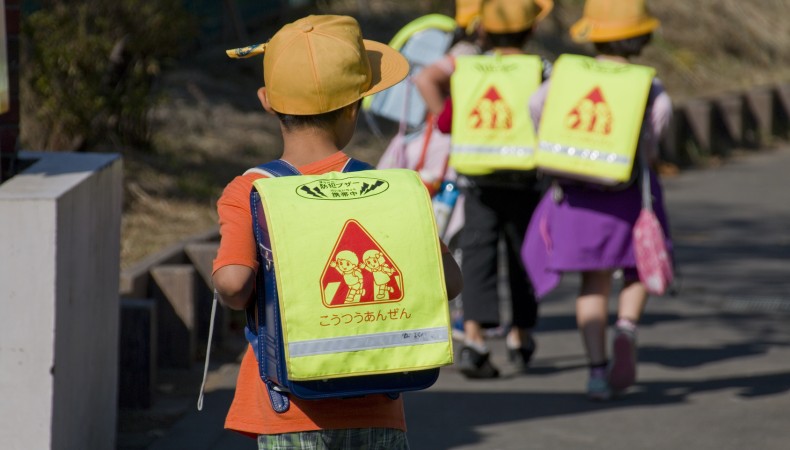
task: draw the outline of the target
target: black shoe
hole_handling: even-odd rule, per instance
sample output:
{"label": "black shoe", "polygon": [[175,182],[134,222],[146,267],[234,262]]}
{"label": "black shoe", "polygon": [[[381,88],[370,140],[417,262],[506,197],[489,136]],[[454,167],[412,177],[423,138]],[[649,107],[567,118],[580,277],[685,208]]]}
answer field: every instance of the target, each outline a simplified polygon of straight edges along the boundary
{"label": "black shoe", "polygon": [[509,360],[518,371],[525,371],[528,369],[530,361],[536,349],[536,344],[533,338],[530,337],[527,345],[519,348],[508,348],[508,356]]}
{"label": "black shoe", "polygon": [[497,378],[500,375],[498,369],[492,365],[489,359],[489,353],[481,353],[471,347],[465,346],[460,351],[458,366],[462,374],[468,378],[481,379]]}

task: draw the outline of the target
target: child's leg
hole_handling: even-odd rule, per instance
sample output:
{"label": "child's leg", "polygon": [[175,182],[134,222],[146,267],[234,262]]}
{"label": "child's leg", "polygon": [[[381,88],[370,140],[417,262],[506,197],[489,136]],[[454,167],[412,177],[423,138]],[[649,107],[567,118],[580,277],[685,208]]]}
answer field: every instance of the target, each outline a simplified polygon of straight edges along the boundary
{"label": "child's leg", "polygon": [[583,272],[581,291],[576,303],[576,312],[577,324],[585,346],[587,356],[591,365],[605,364],[607,359],[606,350],[606,331],[608,324],[608,300],[611,290],[611,281],[612,271]]}
{"label": "child's leg", "polygon": [[520,371],[525,371],[528,367],[536,348],[536,344],[532,334],[537,322],[538,314],[538,304],[536,299],[525,268],[520,256],[520,251],[529,221],[530,214],[523,214],[520,218],[518,214],[513,214],[513,217],[509,217],[504,227],[510,293],[511,315],[512,325],[506,339],[506,345],[510,362]]}
{"label": "child's leg", "polygon": [[639,280],[626,280],[620,293],[618,304],[618,319],[624,319],[636,324],[640,319],[646,304],[648,296],[645,286]]}
{"label": "child's leg", "polygon": [[593,400],[607,400],[612,396],[607,377],[606,333],[608,322],[608,300],[611,289],[611,271],[582,272],[582,287],[576,305],[577,324],[583,340],[590,365],[587,393],[588,397]]}
{"label": "child's leg", "polygon": [[467,345],[472,344],[479,346],[482,349],[486,347],[485,340],[482,327],[479,322],[472,320],[465,320],[463,325],[464,329],[465,342]]}
{"label": "child's leg", "polygon": [[615,335],[613,341],[613,357],[609,377],[609,382],[614,391],[621,391],[632,385],[636,379],[636,365],[637,361],[636,346],[636,325],[641,317],[648,297],[647,292],[643,284],[633,277],[626,276],[623,288],[619,296],[618,311],[618,320],[615,326]]}
{"label": "child's leg", "polygon": [[464,282],[463,299],[464,331],[465,335],[464,344],[459,353],[458,364],[460,371],[469,378],[492,378],[498,376],[498,370],[490,363],[489,350],[485,343],[483,329],[499,323],[499,303],[497,287],[497,256],[499,235],[497,214],[491,203],[495,197],[486,189],[474,186],[461,189],[465,197],[464,205],[465,223],[459,237],[459,245],[462,250],[462,270]]}

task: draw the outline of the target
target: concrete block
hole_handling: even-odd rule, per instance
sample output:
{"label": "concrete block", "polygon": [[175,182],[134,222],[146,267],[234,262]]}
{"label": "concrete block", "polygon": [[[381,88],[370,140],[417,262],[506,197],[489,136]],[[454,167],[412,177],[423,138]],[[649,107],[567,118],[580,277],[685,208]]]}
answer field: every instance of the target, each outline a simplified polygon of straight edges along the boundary
{"label": "concrete block", "polygon": [[119,349],[120,360],[119,369],[119,408],[150,408],[153,400],[156,379],[157,353],[156,348],[157,310],[155,301],[151,299],[137,299],[121,298],[121,315]]}
{"label": "concrete block", "polygon": [[743,137],[743,100],[741,96],[736,94],[727,94],[716,98],[713,102],[712,132],[713,146],[714,153],[723,154],[727,154],[732,149],[741,145]]}
{"label": "concrete block", "polygon": [[680,159],[679,140],[678,138],[682,120],[684,120],[683,113],[678,108],[674,108],[671,120],[664,134],[659,142],[659,148],[660,156],[663,161],[679,164],[681,163]]}
{"label": "concrete block", "polygon": [[773,108],[774,112],[773,121],[773,134],[786,139],[790,137],[790,83],[784,83],[776,86],[773,92]]}
{"label": "concrete block", "polygon": [[[185,247],[185,253],[199,274],[202,281],[196,294],[198,298],[198,336],[199,340],[198,351],[199,355],[204,352],[210,323],[210,315],[213,298],[213,284],[211,280],[213,261],[216,257],[219,242],[214,241],[196,242],[188,243]],[[215,343],[221,343],[229,326],[228,321],[229,314],[226,308],[219,307],[216,312],[214,336]]]}
{"label": "concrete block", "polygon": [[157,302],[157,359],[159,367],[189,368],[196,359],[198,318],[197,275],[195,268],[191,265],[179,264],[158,266],[151,268],[152,288],[152,296]]}
{"label": "concrete block", "polygon": [[170,264],[182,264],[187,260],[183,250],[183,245],[179,244],[174,244],[164,249],[141,260],[130,267],[122,271],[120,275],[119,289],[120,295],[135,298],[144,298],[150,295],[150,271],[152,267]]}
{"label": "concrete block", "polygon": [[185,246],[194,242],[202,242],[219,239],[218,228],[214,227],[209,230],[189,237],[182,241],[171,245],[162,250],[143,259],[121,272],[120,281],[120,292],[122,296],[133,298],[147,298],[150,294],[150,269],[158,265],[179,264],[184,264],[189,262],[185,251]]}
{"label": "concrete block", "polygon": [[688,142],[688,138],[690,137],[695,147],[690,153],[691,159],[696,159],[701,156],[706,156],[712,154],[711,125],[711,102],[707,100],[698,99],[689,101],[685,104],[683,109],[685,122],[685,131],[688,131],[688,136],[679,136],[682,141]]}
{"label": "concrete block", "polygon": [[117,412],[120,230],[123,163],[117,154],[20,152],[20,158],[33,164],[0,186],[0,399],[0,446],[5,450],[52,449],[114,449]]}
{"label": "concrete block", "polygon": [[759,148],[763,145],[771,140],[773,128],[772,122],[773,118],[773,96],[770,88],[764,87],[755,87],[745,92],[744,97],[744,114],[745,118],[744,129],[744,145],[751,148]]}
{"label": "concrete block", "polygon": [[189,261],[193,264],[207,286],[212,286],[212,274],[213,260],[216,258],[219,242],[192,242],[185,245],[185,252]]}

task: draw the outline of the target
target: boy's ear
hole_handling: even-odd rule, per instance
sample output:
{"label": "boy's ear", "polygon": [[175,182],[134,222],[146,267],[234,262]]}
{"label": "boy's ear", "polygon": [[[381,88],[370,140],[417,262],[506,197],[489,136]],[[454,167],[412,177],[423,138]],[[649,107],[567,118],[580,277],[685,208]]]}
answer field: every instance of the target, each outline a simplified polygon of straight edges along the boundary
{"label": "boy's ear", "polygon": [[266,94],[266,87],[262,87],[257,90],[257,95],[261,103],[261,104],[265,111],[271,114],[276,114],[274,110],[273,110]]}
{"label": "boy's ear", "polygon": [[345,112],[350,115],[354,114],[358,114],[361,109],[362,101],[363,100],[360,100],[356,102],[351,104],[346,108]]}

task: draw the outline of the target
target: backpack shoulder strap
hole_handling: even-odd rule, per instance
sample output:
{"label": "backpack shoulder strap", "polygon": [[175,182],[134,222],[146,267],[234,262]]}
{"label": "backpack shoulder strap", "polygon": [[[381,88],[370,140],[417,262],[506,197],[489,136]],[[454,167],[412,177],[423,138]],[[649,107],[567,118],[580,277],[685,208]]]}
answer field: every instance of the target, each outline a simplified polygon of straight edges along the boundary
{"label": "backpack shoulder strap", "polygon": [[243,174],[254,173],[258,173],[270,177],[290,176],[295,175],[301,175],[298,169],[291,164],[281,159],[276,159],[249,169]]}
{"label": "backpack shoulder strap", "polygon": [[[253,173],[257,173],[265,175],[269,177],[273,177],[301,175],[301,173],[295,166],[281,159],[276,159],[249,169],[243,174]],[[367,163],[353,158],[349,158],[341,172],[351,172],[374,169],[374,167]]]}
{"label": "backpack shoulder strap", "polygon": [[359,160],[353,158],[349,158],[342,170],[342,172],[351,172],[367,170],[372,170],[375,168],[369,164]]}
{"label": "backpack shoulder strap", "polygon": [[[264,268],[266,263],[261,256],[260,252],[256,249],[256,258],[260,267],[256,274],[256,287],[255,300],[246,309],[247,328],[244,333],[248,335],[248,340],[256,351],[256,358],[261,375],[262,357],[260,348],[263,338],[258,335],[258,323],[256,323],[255,314],[256,308],[259,316],[257,322],[262,323],[264,319],[263,297],[265,281]],[[302,175],[293,165],[280,159],[276,159],[247,170],[245,173],[258,173],[271,178],[284,176]],[[285,394],[277,390],[268,378],[264,378],[272,409],[277,413],[284,413],[290,408],[290,400]],[[260,199],[258,191],[253,187],[250,194],[250,203],[254,237],[257,248],[265,248],[260,232],[256,225],[258,221],[258,216],[263,213],[257,209]]]}

